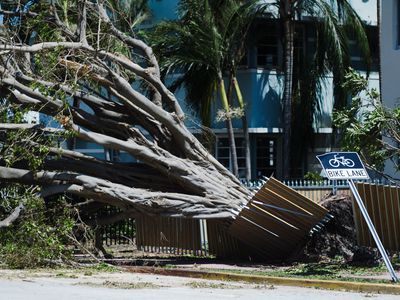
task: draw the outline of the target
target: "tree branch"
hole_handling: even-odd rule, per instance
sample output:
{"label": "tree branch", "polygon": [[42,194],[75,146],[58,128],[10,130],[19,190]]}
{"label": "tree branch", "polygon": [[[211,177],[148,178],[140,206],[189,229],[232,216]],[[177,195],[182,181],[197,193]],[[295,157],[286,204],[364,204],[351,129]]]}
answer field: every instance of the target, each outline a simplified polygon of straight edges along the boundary
{"label": "tree branch", "polygon": [[21,213],[24,209],[24,205],[22,203],[17,207],[16,207],[12,213],[6,218],[4,220],[0,221],[0,228],[8,227],[12,225],[19,217]]}

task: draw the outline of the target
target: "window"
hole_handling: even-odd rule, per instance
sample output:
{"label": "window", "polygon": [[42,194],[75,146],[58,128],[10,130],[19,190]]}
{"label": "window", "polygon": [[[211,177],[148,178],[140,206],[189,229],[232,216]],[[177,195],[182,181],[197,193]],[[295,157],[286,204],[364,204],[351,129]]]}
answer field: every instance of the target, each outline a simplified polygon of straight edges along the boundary
{"label": "window", "polygon": [[257,29],[258,34],[257,39],[257,67],[267,68],[270,69],[277,68],[279,63],[278,58],[278,37],[277,28],[275,24],[264,24],[258,26]]}
{"label": "window", "polygon": [[[365,28],[368,40],[370,53],[371,65],[369,66],[371,71],[378,71],[379,55],[378,28],[374,26],[365,26]],[[366,70],[367,68],[366,61],[354,35],[350,35],[349,38],[348,47],[351,61],[351,65],[353,69],[360,70]]]}
{"label": "window", "polygon": [[[253,142],[251,147],[255,147],[255,151],[251,151],[253,156],[252,161],[253,178],[260,178],[264,176],[268,177],[272,174],[276,172],[277,150],[276,140],[265,136],[260,136],[255,139],[255,145]],[[216,157],[220,163],[221,163],[227,168],[231,170],[232,165],[231,164],[229,146],[229,142],[227,137],[218,137],[216,147]],[[240,178],[245,178],[245,173],[246,162],[245,157],[245,140],[241,137],[235,138],[238,161],[239,175]]]}
{"label": "window", "polygon": [[295,26],[294,39],[294,63],[295,65],[300,63],[304,61],[305,57],[304,58],[305,52],[304,48],[305,42],[305,31],[303,26],[299,25],[300,26]]}
{"label": "window", "polygon": [[[216,156],[217,160],[227,168],[232,170],[232,166],[230,156],[229,145],[229,141],[227,137],[218,137],[217,139],[216,152]],[[245,143],[244,138],[240,137],[235,138],[236,149],[237,153],[238,163],[239,177],[241,178],[245,177]]]}
{"label": "window", "polygon": [[273,139],[266,137],[257,137],[256,140],[256,177],[259,178],[263,176],[267,176],[268,177],[276,171],[276,143],[275,139]]}

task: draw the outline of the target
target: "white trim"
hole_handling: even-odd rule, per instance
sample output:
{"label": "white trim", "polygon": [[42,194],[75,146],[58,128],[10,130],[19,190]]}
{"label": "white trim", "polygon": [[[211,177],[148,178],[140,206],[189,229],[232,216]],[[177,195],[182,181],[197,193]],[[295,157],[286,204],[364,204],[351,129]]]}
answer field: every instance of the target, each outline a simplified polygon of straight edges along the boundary
{"label": "white trim", "polygon": [[[238,70],[238,74],[264,74],[269,73],[269,75],[282,76],[284,74],[279,72],[275,69],[254,68],[244,68]],[[371,72],[370,71],[368,80],[379,80],[379,76],[378,72]],[[170,79],[182,76],[184,74],[180,73],[175,73],[171,74],[168,74],[167,79],[170,78]],[[322,76],[326,79],[333,78],[333,75],[329,74],[329,75]],[[357,60],[362,58],[356,56],[352,56],[351,59]],[[364,74],[367,72],[363,71],[357,70],[360,74]]]}
{"label": "white trim", "polygon": [[[273,127],[257,127],[253,128],[249,128],[249,133],[256,134],[282,134],[283,132],[283,128]],[[333,132],[332,128],[328,127],[322,127],[324,128],[320,128],[314,129],[314,133],[327,134],[331,133]],[[215,134],[224,134],[226,135],[228,133],[226,128],[220,128],[216,129],[210,128],[211,131]],[[242,128],[234,128],[233,131],[237,134],[242,134],[243,132]],[[198,129],[190,129],[190,132],[194,134],[203,132],[202,130]]]}
{"label": "white trim", "polygon": [[249,133],[283,133],[283,128],[279,128],[273,127],[272,128],[268,127],[258,127],[256,128],[249,128]]}
{"label": "white trim", "polygon": [[97,148],[92,149],[84,148],[86,149],[81,148],[78,148],[74,149],[74,151],[84,153],[103,153],[105,152],[104,148],[100,148],[99,150],[99,148],[95,149]]}
{"label": "white trim", "polygon": [[268,73],[271,75],[282,75],[282,73],[280,73],[275,69],[262,68],[256,67],[258,68],[246,68],[240,69],[238,70],[238,74],[254,73],[259,74]]}
{"label": "white trim", "polygon": [[[273,128],[269,127],[258,127],[256,128],[249,128],[249,133],[282,133],[283,131],[283,129],[274,127]],[[213,133],[218,134],[227,134],[227,129],[225,128],[221,128],[223,129],[211,129]],[[243,130],[240,128],[235,128],[233,129],[234,133],[243,133]]]}
{"label": "white trim", "polygon": [[333,132],[332,128],[328,127],[326,129],[326,127],[324,128],[320,128],[314,129],[314,133],[331,133]]}

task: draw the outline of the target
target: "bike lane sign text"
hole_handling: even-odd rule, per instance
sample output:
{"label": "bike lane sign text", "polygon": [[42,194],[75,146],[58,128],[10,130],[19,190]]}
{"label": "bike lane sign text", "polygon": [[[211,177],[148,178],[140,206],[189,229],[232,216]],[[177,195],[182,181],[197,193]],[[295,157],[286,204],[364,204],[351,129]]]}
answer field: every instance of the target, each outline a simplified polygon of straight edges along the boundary
{"label": "bike lane sign text", "polygon": [[369,176],[357,152],[332,152],[321,155],[318,155],[317,158],[320,162],[324,169],[327,177],[334,180],[343,179],[369,179]]}

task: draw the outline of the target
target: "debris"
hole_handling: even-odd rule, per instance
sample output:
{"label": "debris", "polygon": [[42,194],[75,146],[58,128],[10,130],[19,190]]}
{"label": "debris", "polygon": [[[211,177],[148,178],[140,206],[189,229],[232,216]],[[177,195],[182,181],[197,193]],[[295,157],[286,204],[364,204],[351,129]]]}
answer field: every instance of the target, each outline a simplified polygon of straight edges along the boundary
{"label": "debris", "polygon": [[341,258],[348,262],[356,262],[361,261],[364,263],[369,263],[376,264],[379,260],[379,254],[377,250],[373,248],[358,246],[357,244],[355,228],[353,215],[352,200],[351,196],[344,194],[339,194],[335,195],[329,195],[321,201],[320,205],[327,209],[333,217],[325,226],[322,230],[313,234],[299,255],[296,259],[306,260],[327,261],[335,260]]}

